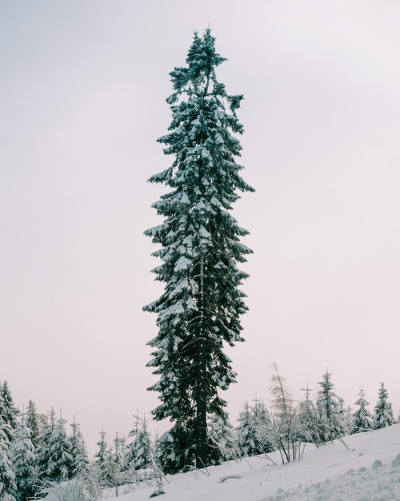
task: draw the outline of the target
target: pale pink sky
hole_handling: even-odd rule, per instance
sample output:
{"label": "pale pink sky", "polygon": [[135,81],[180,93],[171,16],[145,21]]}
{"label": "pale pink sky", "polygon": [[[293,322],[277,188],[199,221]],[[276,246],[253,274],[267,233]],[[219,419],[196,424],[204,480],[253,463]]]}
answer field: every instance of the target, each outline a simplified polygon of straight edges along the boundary
{"label": "pale pink sky", "polygon": [[308,381],[313,388],[328,366],[339,394],[352,406],[362,383],[373,407],[382,380],[397,411],[400,407],[399,357],[400,247],[400,65],[399,3],[395,0],[251,0],[192,1],[188,0],[105,1],[95,0],[61,2],[16,0],[0,3],[1,102],[0,107],[0,278],[0,381],[7,379],[19,407],[31,397],[43,413],[53,405],[70,421],[75,413],[92,452],[102,424],[111,440],[116,432],[128,433],[135,410],[148,413],[157,405],[157,395],[145,391],[155,380],[145,365],[151,357],[146,342],[156,335],[155,316],[143,313],[141,307],[157,298],[162,291],[149,271],[158,264],[150,255],[156,248],[142,232],[160,222],[150,205],[166,190],[146,184],[147,179],[170,164],[155,139],[166,133],[170,115],[165,99],[171,91],[168,73],[176,66],[183,65],[194,31],[212,27],[219,52],[229,60],[218,71],[229,92],[246,95],[239,117],[247,130],[242,138],[244,179],[257,189],[237,204],[234,216],[252,233],[244,242],[255,251],[245,268],[251,275],[244,286],[250,311],[243,319],[245,343],[229,351],[239,381],[226,395],[233,421],[244,400],[259,396],[267,401],[271,362],[276,360],[296,396]]}

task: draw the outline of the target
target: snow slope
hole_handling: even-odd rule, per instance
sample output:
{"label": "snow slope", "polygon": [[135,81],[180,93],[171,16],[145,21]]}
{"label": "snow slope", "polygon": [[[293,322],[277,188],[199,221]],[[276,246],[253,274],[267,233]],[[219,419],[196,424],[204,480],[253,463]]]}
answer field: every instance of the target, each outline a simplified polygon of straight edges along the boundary
{"label": "snow slope", "polygon": [[[317,448],[308,445],[302,460],[283,465],[279,464],[279,456],[273,454],[269,456],[277,462],[275,466],[263,456],[258,456],[209,468],[204,470],[167,477],[169,483],[165,482],[164,488],[165,494],[156,498],[162,501],[250,501],[306,500],[319,501],[325,500],[344,501],[373,501],[400,500],[400,424],[383,429],[344,438],[349,450],[339,441]],[[136,487],[133,492],[123,494],[124,487],[120,491],[120,501],[141,501],[148,500],[155,487]],[[232,475],[241,478],[223,478]]]}

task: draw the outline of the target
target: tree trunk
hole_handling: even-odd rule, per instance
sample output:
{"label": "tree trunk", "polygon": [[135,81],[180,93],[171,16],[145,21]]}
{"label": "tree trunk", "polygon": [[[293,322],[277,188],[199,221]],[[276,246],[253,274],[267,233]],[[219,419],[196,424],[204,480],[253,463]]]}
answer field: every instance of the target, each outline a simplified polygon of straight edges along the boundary
{"label": "tree trunk", "polygon": [[207,425],[206,416],[207,412],[206,399],[206,364],[204,316],[204,257],[202,253],[200,255],[200,298],[199,302],[200,316],[200,327],[199,336],[197,344],[197,383],[196,406],[196,467],[201,468],[207,465],[207,452],[206,448],[207,430]]}

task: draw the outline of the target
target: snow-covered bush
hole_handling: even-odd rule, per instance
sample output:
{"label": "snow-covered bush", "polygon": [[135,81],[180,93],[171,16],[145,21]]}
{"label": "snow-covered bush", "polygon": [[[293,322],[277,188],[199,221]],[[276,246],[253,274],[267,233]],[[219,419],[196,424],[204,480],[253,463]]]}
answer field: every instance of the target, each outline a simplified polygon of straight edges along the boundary
{"label": "snow-covered bush", "polygon": [[73,480],[60,483],[54,483],[42,490],[40,494],[44,496],[44,501],[95,501],[98,497],[92,497],[85,488],[85,487],[79,480],[75,479]]}

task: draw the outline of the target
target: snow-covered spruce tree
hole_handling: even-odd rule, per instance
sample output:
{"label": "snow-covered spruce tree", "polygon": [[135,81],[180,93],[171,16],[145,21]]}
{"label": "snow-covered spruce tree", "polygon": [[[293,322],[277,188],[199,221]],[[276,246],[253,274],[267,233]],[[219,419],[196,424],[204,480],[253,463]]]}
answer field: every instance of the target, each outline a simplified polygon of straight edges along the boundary
{"label": "snow-covered spruce tree", "polygon": [[36,446],[38,436],[40,435],[40,418],[39,414],[36,409],[36,406],[33,400],[29,400],[28,405],[26,412],[25,421],[26,426],[30,429],[31,433],[31,440],[34,446]]}
{"label": "snow-covered spruce tree", "polygon": [[113,439],[114,447],[114,459],[117,464],[120,471],[122,471],[124,467],[124,463],[126,444],[126,439],[123,435],[123,437],[119,437],[119,433],[117,432],[116,431],[116,436],[114,440]]}
{"label": "snow-covered spruce tree", "polygon": [[381,383],[381,386],[379,390],[379,398],[374,410],[373,423],[374,429],[380,429],[389,426],[394,425],[395,421],[392,408],[392,404],[388,400],[388,394],[387,390],[384,386],[384,383]]}
{"label": "snow-covered spruce tree", "polygon": [[255,398],[253,407],[246,402],[244,403],[243,408],[239,415],[237,420],[239,423],[236,429],[239,449],[242,456],[252,456],[269,452],[273,450],[270,440],[271,419],[263,401],[257,398]]}
{"label": "snow-covered spruce tree", "polygon": [[105,440],[106,433],[103,429],[100,433],[100,439],[98,443],[97,442],[98,450],[94,456],[94,462],[93,462],[97,477],[100,485],[104,486],[106,482],[106,472],[108,461],[108,455],[109,455],[107,443]]}
{"label": "snow-covered spruce tree", "polygon": [[82,474],[86,475],[89,468],[89,462],[88,455],[84,439],[80,430],[79,424],[75,422],[75,417],[74,422],[70,425],[72,429],[72,434],[70,438],[71,445],[71,449],[70,453],[72,458],[71,477],[72,478]]}
{"label": "snow-covered spruce tree", "polygon": [[210,444],[213,451],[211,458],[211,463],[216,464],[233,459],[236,460],[241,456],[236,432],[230,422],[227,414],[224,412],[224,416],[214,415],[208,415],[208,434],[210,438]]}
{"label": "snow-covered spruce tree", "polygon": [[310,395],[311,390],[309,388],[307,382],[307,387],[303,390],[305,393],[305,397],[299,404],[298,414],[297,425],[298,432],[301,439],[304,443],[309,443],[311,442],[318,447],[321,444],[318,431],[317,419],[317,415],[316,410]]}
{"label": "snow-covered spruce tree", "polygon": [[7,426],[5,431],[8,435],[8,438],[10,442],[12,441],[13,431],[17,428],[18,422],[18,416],[20,412],[18,408],[14,404],[13,400],[7,381],[4,381],[0,388],[0,415],[5,423],[9,425],[9,429]]}
{"label": "snow-covered spruce tree", "polygon": [[71,455],[71,442],[70,438],[67,434],[65,427],[66,422],[61,416],[58,420],[53,408],[48,413],[48,422],[39,438],[41,444],[38,448],[37,453],[37,461],[39,477],[41,487],[46,487],[51,483],[57,483],[67,480],[72,477],[73,459]]}
{"label": "snow-covered spruce tree", "polygon": [[128,439],[131,438],[133,439],[127,443],[125,450],[124,463],[124,467],[128,472],[132,472],[137,469],[135,468],[136,460],[136,438],[139,433],[139,416],[135,414],[134,418],[135,418],[134,426],[128,434]]}
{"label": "snow-covered spruce tree", "polygon": [[106,433],[102,430],[100,433],[100,440],[97,444],[99,448],[94,457],[94,466],[95,472],[99,485],[104,488],[114,488],[117,496],[118,494],[118,488],[121,484],[123,478],[121,474],[122,462],[123,458],[120,450],[121,446],[121,439],[118,439],[118,434],[113,442],[116,447],[108,446],[105,440]]}
{"label": "snow-covered spruce tree", "polygon": [[153,467],[154,448],[149,430],[148,429],[148,421],[145,416],[141,418],[138,415],[134,416],[136,420],[134,428],[129,432],[128,437],[133,440],[126,446],[125,467],[130,470],[141,470]]}
{"label": "snow-covered spruce tree", "polygon": [[340,432],[340,436],[342,437],[350,434],[352,422],[352,412],[350,406],[345,407],[345,403],[343,397],[338,397],[338,411],[337,409],[339,427],[338,430]]}
{"label": "snow-covered spruce tree", "polygon": [[105,457],[105,461],[103,467],[102,486],[115,489],[116,496],[118,496],[118,489],[121,484],[121,466],[119,463],[119,458],[117,459],[115,448],[110,445],[107,450]]}
{"label": "snow-covered spruce tree", "polygon": [[0,501],[16,501],[17,491],[17,487],[15,479],[15,471],[12,463],[11,456],[9,436],[12,432],[9,424],[5,422],[0,415]]}
{"label": "snow-covered spruce tree", "polygon": [[219,395],[218,390],[227,390],[236,377],[231,367],[231,362],[222,350],[224,342],[231,346],[242,340],[240,333],[242,329],[239,318],[247,309],[243,300],[245,294],[237,289],[247,274],[239,270],[235,264],[245,262],[245,255],[252,252],[238,240],[249,232],[239,226],[231,214],[232,204],[240,198],[238,192],[254,191],[238,174],[242,168],[234,159],[240,155],[241,145],[231,133],[242,134],[243,128],[235,115],[243,96],[227,94],[224,84],[218,82],[215,69],[226,60],[215,52],[215,39],[208,28],[202,37],[196,33],[186,59],[187,66],[175,69],[170,73],[174,92],[167,100],[172,112],[171,132],[157,141],[165,145],[164,153],[175,157],[171,167],[149,179],[153,183],[161,183],[172,189],[152,206],[165,218],[163,224],[144,232],[163,247],[152,255],[162,258],[163,264],[154,270],[158,280],[165,283],[164,293],[154,302],[143,309],[157,314],[158,336],[148,344],[155,349],[149,364],[161,378],[150,390],[159,391],[162,403],[152,412],[156,420],[168,418],[178,425],[174,433],[184,429],[195,443],[196,466],[201,467],[209,463],[211,451],[207,434],[207,413],[221,415],[226,403]]}
{"label": "snow-covered spruce tree", "polygon": [[14,433],[13,441],[11,445],[11,453],[12,463],[14,467],[17,489],[17,496],[18,501],[23,501],[34,496],[37,492],[38,482],[36,471],[34,449],[31,439],[31,431],[26,424],[26,415],[23,413]]}
{"label": "snow-covered spruce tree", "polygon": [[250,407],[247,401],[243,405],[243,407],[239,415],[237,420],[239,424],[236,428],[240,453],[241,456],[251,456],[257,454],[256,449],[256,443],[257,441],[254,427],[253,418]]}
{"label": "snow-covered spruce tree", "polygon": [[344,436],[348,431],[348,422],[343,406],[343,401],[333,392],[334,386],[331,380],[332,374],[327,370],[323,375],[323,381],[319,382],[320,388],[317,397],[315,406],[317,415],[317,420],[315,430],[319,435],[319,440],[321,444]]}
{"label": "snow-covered spruce tree", "polygon": [[112,461],[112,465],[110,470],[111,474],[109,475],[112,480],[112,484],[115,489],[116,496],[118,493],[118,487],[125,483],[124,471],[125,467],[124,461],[125,455],[126,441],[125,437],[119,437],[118,431],[114,440],[113,439],[114,446],[113,450],[110,450],[110,458]]}
{"label": "snow-covered spruce tree", "polygon": [[362,432],[366,432],[372,429],[373,425],[372,416],[370,412],[367,408],[369,404],[365,398],[365,390],[361,387],[359,391],[359,399],[354,403],[359,407],[353,414],[353,418],[351,432],[353,434]]}
{"label": "snow-covered spruce tree", "polygon": [[56,483],[73,477],[73,463],[71,439],[66,430],[66,420],[62,418],[61,413],[56,424],[55,431],[52,438],[54,440],[54,444],[52,448],[52,460],[54,463],[52,474]]}
{"label": "snow-covered spruce tree", "polygon": [[253,425],[255,432],[255,449],[254,454],[264,454],[273,451],[273,445],[270,438],[271,427],[272,425],[271,416],[265,405],[264,401],[256,397],[253,401],[254,403],[251,409]]}

